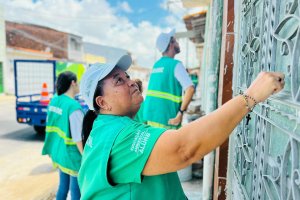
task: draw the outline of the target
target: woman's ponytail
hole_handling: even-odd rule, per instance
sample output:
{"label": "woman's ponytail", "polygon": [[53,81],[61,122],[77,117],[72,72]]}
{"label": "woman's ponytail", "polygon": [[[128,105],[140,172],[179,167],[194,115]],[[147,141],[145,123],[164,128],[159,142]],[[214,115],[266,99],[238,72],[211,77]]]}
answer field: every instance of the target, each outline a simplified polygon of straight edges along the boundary
{"label": "woman's ponytail", "polygon": [[82,139],[83,147],[84,147],[86,143],[92,129],[93,124],[95,119],[97,118],[97,114],[94,111],[90,110],[85,114],[83,121],[82,130]]}
{"label": "woman's ponytail", "polygon": [[96,111],[90,110],[88,110],[84,117],[82,127],[82,139],[83,147],[84,147],[91,132],[94,121],[97,117],[99,113],[100,108],[95,101],[96,97],[104,95],[103,94],[103,80],[99,80],[97,84],[93,99],[94,99],[93,104],[94,110]]}

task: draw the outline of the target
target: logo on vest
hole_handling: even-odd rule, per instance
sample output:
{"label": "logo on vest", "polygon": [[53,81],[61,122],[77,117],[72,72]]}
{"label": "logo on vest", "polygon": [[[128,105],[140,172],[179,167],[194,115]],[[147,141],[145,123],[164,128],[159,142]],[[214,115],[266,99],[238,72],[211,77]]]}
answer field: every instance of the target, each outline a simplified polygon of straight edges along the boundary
{"label": "logo on vest", "polygon": [[152,70],[152,73],[163,73],[164,69],[164,67],[159,67],[161,68],[156,68]]}
{"label": "logo on vest", "polygon": [[62,109],[59,108],[54,106],[49,106],[49,111],[52,112],[53,112],[59,115],[62,115]]}
{"label": "logo on vest", "polygon": [[144,131],[142,131],[138,130],[136,133],[130,150],[138,154],[143,154],[144,150],[150,136],[150,133],[148,133],[148,129]]}

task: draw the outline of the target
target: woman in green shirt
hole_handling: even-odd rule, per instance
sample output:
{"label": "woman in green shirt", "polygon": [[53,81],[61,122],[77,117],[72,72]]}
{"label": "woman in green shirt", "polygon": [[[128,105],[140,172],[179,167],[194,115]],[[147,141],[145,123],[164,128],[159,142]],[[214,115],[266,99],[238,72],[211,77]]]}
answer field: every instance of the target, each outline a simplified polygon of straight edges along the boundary
{"label": "woman in green shirt", "polygon": [[[284,85],[284,77],[283,73],[267,72],[260,73],[256,79],[246,91],[244,95],[240,95],[234,98],[214,112],[176,130],[169,130],[152,127],[132,120],[138,111],[143,99],[135,81],[131,80],[126,71],[132,63],[129,55],[123,55],[115,59],[115,63],[98,64],[92,65],[83,76],[80,86],[80,90],[90,110],[86,115],[83,124],[83,136],[84,150],[78,179],[83,199],[144,199],[178,200],[186,199],[179,180],[176,171],[186,167],[199,159],[224,142],[232,131],[247,113],[251,111],[256,104],[263,101],[272,94],[280,91]],[[159,104],[156,109],[161,109]]]}

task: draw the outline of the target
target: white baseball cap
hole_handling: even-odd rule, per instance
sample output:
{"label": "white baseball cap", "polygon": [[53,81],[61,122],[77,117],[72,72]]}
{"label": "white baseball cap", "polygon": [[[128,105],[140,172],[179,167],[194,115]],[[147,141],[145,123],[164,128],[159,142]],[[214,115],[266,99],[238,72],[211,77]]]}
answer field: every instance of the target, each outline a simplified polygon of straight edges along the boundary
{"label": "white baseball cap", "polygon": [[156,41],[156,46],[158,50],[162,53],[165,52],[170,42],[172,36],[173,38],[175,34],[175,29],[173,29],[168,33],[161,33],[158,37]]}
{"label": "white baseball cap", "polygon": [[107,63],[96,63],[91,65],[86,71],[83,75],[81,80],[80,83],[80,93],[82,96],[85,102],[88,106],[90,110],[94,110],[93,103],[94,94],[97,86],[98,82],[103,79],[116,67],[117,67],[125,71],[129,68],[132,63],[132,61],[131,57],[127,54],[122,54],[117,56],[114,60],[114,61]]}

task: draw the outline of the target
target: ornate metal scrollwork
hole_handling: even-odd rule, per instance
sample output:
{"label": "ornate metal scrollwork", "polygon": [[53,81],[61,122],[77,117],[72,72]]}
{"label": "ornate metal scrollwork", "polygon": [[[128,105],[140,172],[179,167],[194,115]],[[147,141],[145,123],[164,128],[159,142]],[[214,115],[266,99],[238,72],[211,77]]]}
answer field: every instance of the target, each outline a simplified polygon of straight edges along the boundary
{"label": "ornate metal scrollwork", "polygon": [[233,199],[238,199],[265,200],[269,199],[280,200],[291,199],[296,200],[300,199],[300,137],[299,133],[300,121],[300,29],[300,0],[243,0],[240,6],[240,34],[237,58],[238,68],[235,73],[239,80],[234,86],[236,91],[245,89],[245,84],[249,86],[255,73],[262,70],[267,71],[272,71],[277,70],[284,71],[284,67],[286,67],[287,82],[285,91],[281,95],[275,96],[257,106],[251,115],[253,119],[249,125],[246,125],[246,119],[242,121],[236,130],[232,138],[231,151],[230,159],[233,159],[232,165],[232,169],[234,176],[229,178],[235,187],[230,189]]}
{"label": "ornate metal scrollwork", "polygon": [[251,18],[245,28],[247,29],[247,34],[248,34],[241,49],[241,54],[243,62],[245,66],[246,74],[245,79],[246,77],[246,83],[247,87],[249,87],[251,83],[253,74],[254,73],[253,62],[256,62],[258,58],[258,50],[259,52],[261,42],[259,37],[259,33],[260,31],[258,26],[257,25],[257,18],[255,8],[251,8]]}
{"label": "ornate metal scrollwork", "polygon": [[300,57],[300,21],[299,12],[300,0],[294,0],[293,2],[289,2],[286,4],[285,15],[283,19],[279,23],[275,29],[273,35],[277,40],[281,42],[281,55],[284,56],[291,55],[291,62],[287,69],[288,73],[291,77],[291,89],[292,97],[294,101],[300,103],[300,69],[299,71],[300,63],[299,65]]}
{"label": "ornate metal scrollwork", "polygon": [[237,154],[235,158],[235,167],[237,171],[237,173],[241,176],[241,180],[243,184],[245,180],[245,177],[248,172],[252,167],[253,155],[253,151],[250,144],[249,137],[249,129],[245,122],[243,122],[238,128],[238,130],[236,134],[236,150]]}
{"label": "ornate metal scrollwork", "polygon": [[264,185],[266,189],[267,195],[270,199],[300,199],[300,178],[299,147],[299,141],[295,140],[296,139],[291,138],[286,146],[283,157],[278,156],[276,162],[268,162],[269,174],[263,174],[264,180],[263,178]]}

